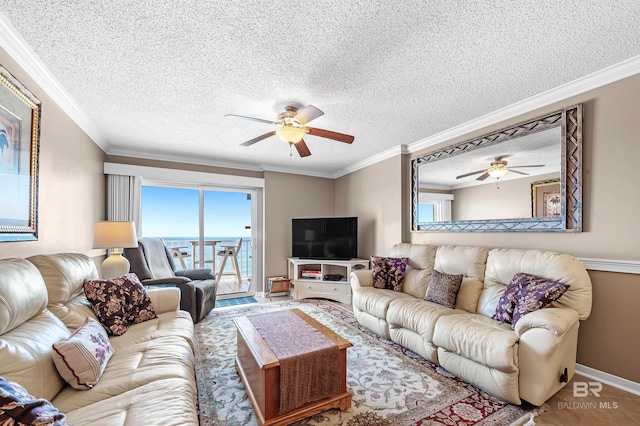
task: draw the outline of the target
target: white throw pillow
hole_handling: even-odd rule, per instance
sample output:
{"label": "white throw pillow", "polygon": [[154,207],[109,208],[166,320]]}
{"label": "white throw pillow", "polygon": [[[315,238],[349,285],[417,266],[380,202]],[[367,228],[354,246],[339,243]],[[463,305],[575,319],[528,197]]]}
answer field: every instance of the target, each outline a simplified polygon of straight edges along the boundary
{"label": "white throw pillow", "polygon": [[84,390],[91,389],[97,383],[113,353],[106,331],[99,322],[89,317],[72,335],[60,342],[53,344],[53,360],[60,375],[75,389]]}

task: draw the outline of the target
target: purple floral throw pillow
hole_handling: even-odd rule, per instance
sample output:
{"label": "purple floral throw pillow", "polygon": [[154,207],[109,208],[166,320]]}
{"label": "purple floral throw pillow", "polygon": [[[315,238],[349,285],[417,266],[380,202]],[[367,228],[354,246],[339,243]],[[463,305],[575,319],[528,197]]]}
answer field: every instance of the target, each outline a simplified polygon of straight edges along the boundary
{"label": "purple floral throw pillow", "polygon": [[553,302],[557,300],[567,291],[570,285],[522,273],[517,273],[512,279],[502,296],[496,308],[493,318],[504,323],[511,324],[513,328],[520,318],[528,313],[548,307]]}
{"label": "purple floral throw pillow", "polygon": [[538,278],[529,283],[526,287],[520,288],[516,296],[516,303],[513,315],[513,326],[517,323],[521,317],[531,312],[548,307],[553,302],[557,300],[567,291],[570,286],[566,284],[546,279]]}
{"label": "purple floral throw pillow", "polygon": [[133,272],[118,278],[101,280],[84,280],[84,290],[94,312],[99,320],[111,335],[123,335],[131,325],[143,322],[157,317],[148,295],[138,278]]}
{"label": "purple floral throw pillow", "polygon": [[463,274],[458,274],[454,275],[442,273],[434,269],[432,273],[431,280],[424,300],[432,302],[454,309],[457,296],[459,290],[463,279]]}
{"label": "purple floral throw pillow", "polygon": [[536,279],[535,276],[522,273],[516,273],[513,277],[501,297],[496,307],[496,310],[492,318],[501,322],[508,324],[512,324],[513,320],[513,315],[516,303],[516,296],[520,288],[526,286],[531,281]]}
{"label": "purple floral throw pillow", "polygon": [[402,291],[405,273],[408,262],[408,258],[394,258],[388,257],[372,256],[371,261],[373,276],[373,284],[375,288],[388,289],[400,292]]}
{"label": "purple floral throw pillow", "polygon": [[62,426],[67,424],[65,415],[61,413],[48,401],[44,399],[38,399],[29,394],[25,388],[16,383],[0,377],[0,425],[15,425]]}

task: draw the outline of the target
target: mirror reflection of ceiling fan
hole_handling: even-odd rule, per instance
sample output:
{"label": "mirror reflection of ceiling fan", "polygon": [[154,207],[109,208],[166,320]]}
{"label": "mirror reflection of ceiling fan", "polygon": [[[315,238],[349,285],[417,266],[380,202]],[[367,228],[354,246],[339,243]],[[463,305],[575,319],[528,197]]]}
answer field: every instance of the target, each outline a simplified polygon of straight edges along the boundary
{"label": "mirror reflection of ceiling fan", "polygon": [[293,147],[294,145],[301,158],[312,155],[303,138],[307,134],[350,144],[354,141],[354,136],[331,131],[306,126],[306,124],[325,114],[321,110],[311,105],[309,105],[299,111],[296,107],[290,106],[285,107],[285,111],[279,114],[277,121],[266,120],[258,118],[244,116],[232,114],[225,115],[225,117],[231,117],[260,122],[277,126],[276,130],[269,132],[247,141],[241,144],[241,146],[249,146],[269,137],[276,135]]}
{"label": "mirror reflection of ceiling fan", "polygon": [[508,173],[511,172],[523,175],[528,175],[530,174],[514,169],[523,168],[544,167],[544,165],[531,165],[513,166],[507,167],[508,162],[504,160],[505,156],[500,156],[495,158],[495,160],[491,162],[489,168],[457,176],[456,179],[460,179],[478,174],[482,174],[475,180],[482,181],[489,177],[494,177],[499,179]]}

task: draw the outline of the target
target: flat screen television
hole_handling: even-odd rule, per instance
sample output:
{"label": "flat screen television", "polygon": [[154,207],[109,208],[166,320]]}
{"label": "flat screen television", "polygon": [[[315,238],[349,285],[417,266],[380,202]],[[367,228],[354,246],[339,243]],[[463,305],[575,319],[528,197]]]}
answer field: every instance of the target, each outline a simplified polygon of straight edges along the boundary
{"label": "flat screen television", "polygon": [[327,218],[292,218],[292,257],[323,260],[323,259],[346,260],[357,258],[358,252],[357,244],[358,238],[358,228],[357,217],[331,217]]}

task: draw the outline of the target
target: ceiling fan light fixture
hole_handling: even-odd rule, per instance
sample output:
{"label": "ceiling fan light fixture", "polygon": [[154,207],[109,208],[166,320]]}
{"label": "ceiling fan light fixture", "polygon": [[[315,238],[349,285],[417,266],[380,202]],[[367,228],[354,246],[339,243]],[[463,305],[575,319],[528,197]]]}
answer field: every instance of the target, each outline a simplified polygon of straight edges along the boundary
{"label": "ceiling fan light fixture", "polygon": [[508,169],[503,167],[500,167],[496,168],[492,168],[486,172],[492,177],[494,177],[498,179],[504,176],[508,173]]}
{"label": "ceiling fan light fixture", "polygon": [[303,138],[307,131],[303,128],[290,125],[285,125],[275,130],[278,137],[279,137],[284,141],[290,143],[298,143]]}

